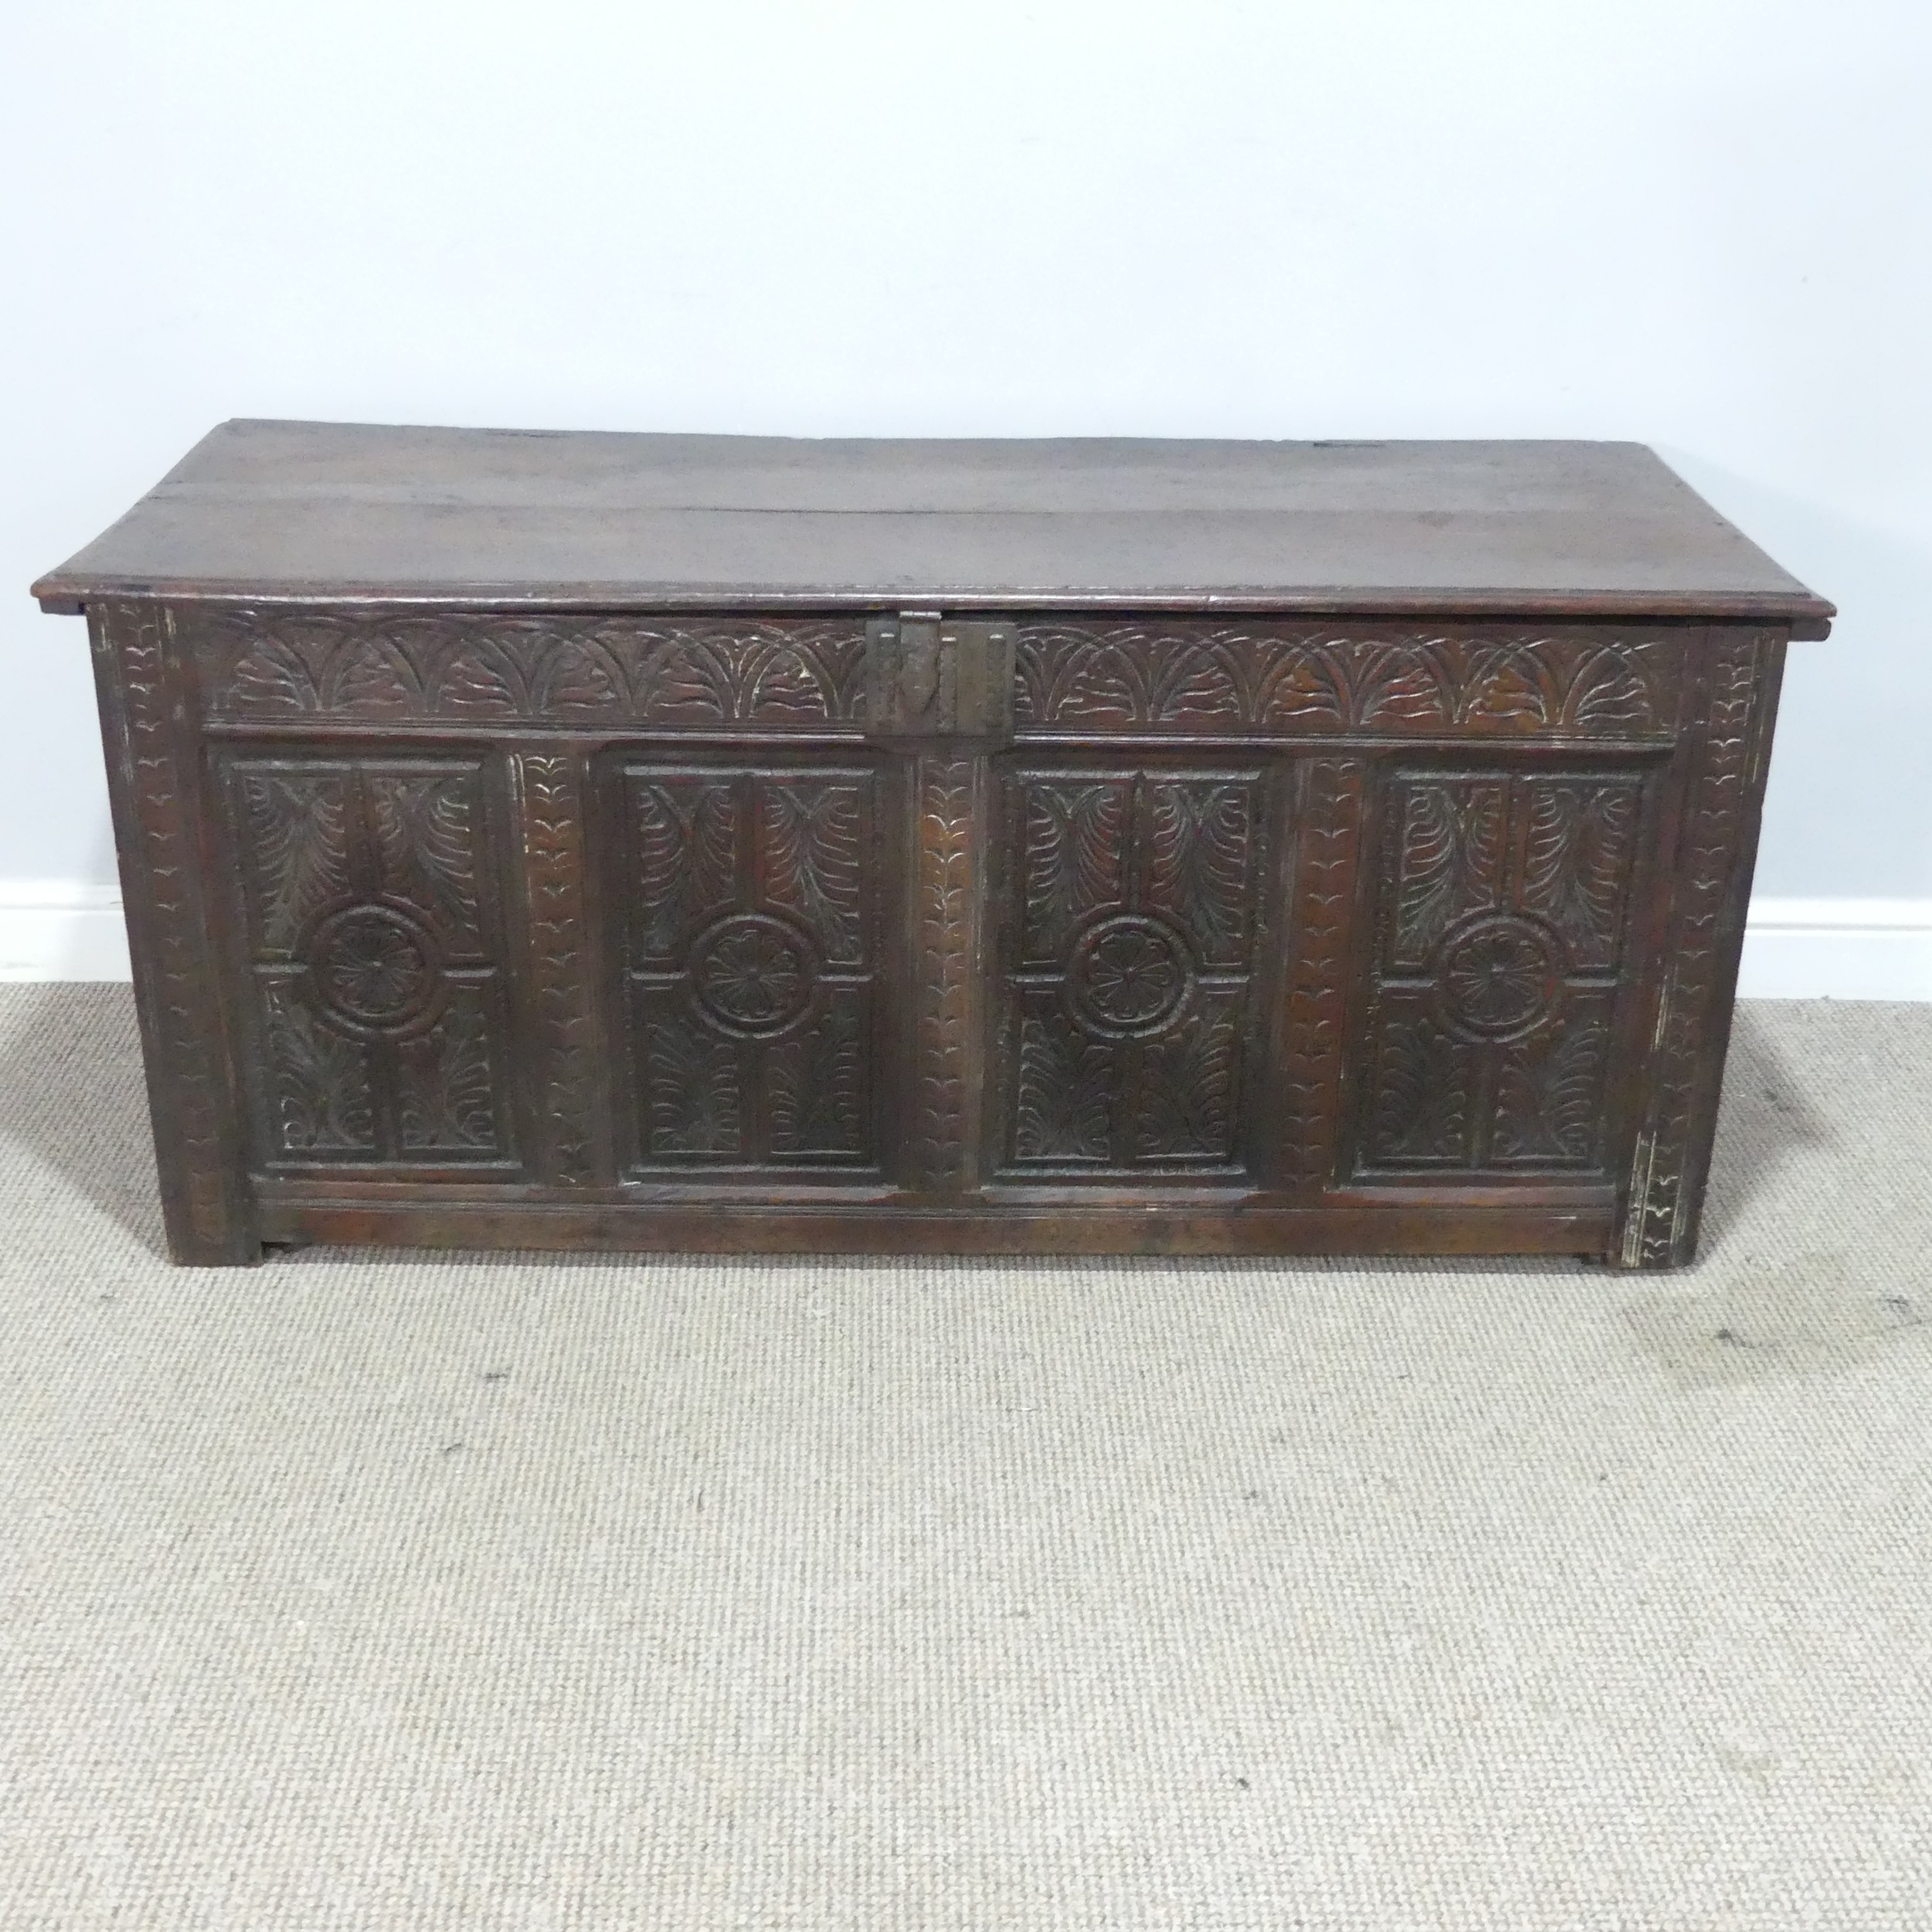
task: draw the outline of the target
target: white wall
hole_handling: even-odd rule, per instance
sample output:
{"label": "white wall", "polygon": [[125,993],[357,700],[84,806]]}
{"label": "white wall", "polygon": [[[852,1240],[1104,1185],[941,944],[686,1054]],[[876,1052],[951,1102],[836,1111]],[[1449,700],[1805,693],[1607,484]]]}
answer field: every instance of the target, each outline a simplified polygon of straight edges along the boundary
{"label": "white wall", "polygon": [[0,19],[0,245],[15,279],[1,313],[0,907],[80,904],[113,870],[80,624],[36,615],[25,586],[117,515],[215,420],[235,413],[502,424],[848,433],[1628,437],[1645,439],[1844,614],[1833,641],[1794,650],[1769,804],[1760,892],[1828,934],[1837,901],[1859,901],[1932,993],[1932,658],[1917,630],[1932,601],[1932,12],[1919,0],[1061,0],[838,4],[838,0],[335,0],[286,7],[250,0],[19,0]]}

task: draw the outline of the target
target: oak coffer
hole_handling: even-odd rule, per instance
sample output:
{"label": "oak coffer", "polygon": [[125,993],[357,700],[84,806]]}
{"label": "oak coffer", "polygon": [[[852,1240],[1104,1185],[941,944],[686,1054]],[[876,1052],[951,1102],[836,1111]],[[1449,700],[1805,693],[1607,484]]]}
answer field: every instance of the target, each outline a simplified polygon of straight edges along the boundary
{"label": "oak coffer", "polygon": [[1832,615],[1638,445],[1585,443],[903,442],[505,432],[239,421],[218,428],[119,524],[35,589],[44,607],[89,618],[169,1243],[182,1262],[242,1263],[287,1242],[863,1250],[1564,1252],[1659,1267],[1692,1255],[1722,1073],[1783,651]]}

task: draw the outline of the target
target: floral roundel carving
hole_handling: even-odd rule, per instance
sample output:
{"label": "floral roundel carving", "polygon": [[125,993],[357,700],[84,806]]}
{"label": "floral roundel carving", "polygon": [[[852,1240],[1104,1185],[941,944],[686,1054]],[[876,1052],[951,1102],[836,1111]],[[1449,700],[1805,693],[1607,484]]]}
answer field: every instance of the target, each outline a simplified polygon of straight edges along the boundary
{"label": "floral roundel carving", "polygon": [[719,1022],[737,1031],[755,1034],[778,1032],[796,1019],[810,1002],[815,980],[806,943],[786,924],[765,914],[740,913],[723,920],[697,942],[690,966],[698,1002]]}
{"label": "floral roundel carving", "polygon": [[425,1009],[437,992],[438,978],[430,961],[429,943],[411,920],[387,906],[364,904],[347,907],[328,918],[317,930],[308,950],[315,992],[322,1005],[339,1018],[357,1027],[383,1031],[406,1026]]}
{"label": "floral roundel carving", "polygon": [[1121,914],[1102,920],[1088,928],[1076,944],[1068,971],[1068,992],[1077,1016],[1093,1031],[1115,1036],[1158,1032],[1174,1019],[1187,996],[1192,975],[1183,942],[1162,923],[1137,914]]}
{"label": "floral roundel carving", "polygon": [[1562,966],[1556,941],[1544,927],[1531,920],[1506,914],[1485,917],[1450,935],[1440,951],[1437,978],[1445,1010],[1452,1022],[1471,1033],[1493,1037],[1517,1033],[1543,1019],[1554,1003],[1560,988]]}

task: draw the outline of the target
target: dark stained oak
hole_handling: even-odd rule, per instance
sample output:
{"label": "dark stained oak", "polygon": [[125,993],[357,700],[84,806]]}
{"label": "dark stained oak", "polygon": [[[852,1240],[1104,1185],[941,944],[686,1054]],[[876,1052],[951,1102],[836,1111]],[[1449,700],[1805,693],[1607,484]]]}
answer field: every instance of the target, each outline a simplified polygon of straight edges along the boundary
{"label": "dark stained oak", "polygon": [[1280,443],[1089,439],[900,442],[418,428],[240,420],[221,425],[111,530],[35,587],[51,609],[108,594],[638,608],[940,605],[1006,610],[1071,605],[1488,614],[1652,613],[1785,621],[1802,636],[1832,614],[1694,494],[1646,447],[1609,442]]}
{"label": "dark stained oak", "polygon": [[825,442],[235,423],[215,431],[149,498],[35,592],[90,619],[171,1252],[190,1263],[247,1262],[269,1241],[903,1251],[1577,1253],[1660,1267],[1694,1253],[1785,641],[1823,634],[1832,612],[1633,444]]}

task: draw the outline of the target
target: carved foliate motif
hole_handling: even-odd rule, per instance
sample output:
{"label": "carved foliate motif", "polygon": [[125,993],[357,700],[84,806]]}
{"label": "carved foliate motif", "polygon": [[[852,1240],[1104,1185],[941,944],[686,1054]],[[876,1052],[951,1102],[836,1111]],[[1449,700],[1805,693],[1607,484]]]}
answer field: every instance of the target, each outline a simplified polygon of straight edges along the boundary
{"label": "carved foliate motif", "polygon": [[873,1123],[877,778],[871,769],[771,769],[637,764],[624,768],[626,959],[638,1087],[636,1168],[691,1164],[871,1165],[879,1158]]}
{"label": "carved foliate motif", "polygon": [[1288,929],[1292,945],[1283,1040],[1283,1134],[1280,1156],[1283,1179],[1290,1185],[1322,1186],[1334,1179],[1349,986],[1349,947],[1358,882],[1362,806],[1367,767],[1359,759],[1313,759],[1304,768],[1296,823],[1296,863]]}
{"label": "carved foliate motif", "polygon": [[704,729],[729,725],[986,731],[1043,730],[1166,727],[1184,731],[1468,733],[1610,737],[1668,737],[1673,726],[1680,649],[1673,638],[1582,626],[1545,634],[1380,630],[1368,634],[1281,621],[1233,624],[1201,619],[931,624],[883,620],[869,653],[863,620],[849,618],[475,614],[366,616],[264,606],[207,614],[214,711],[237,718],[621,724]]}
{"label": "carved foliate motif", "polygon": [[340,1153],[376,1156],[379,1146],[371,1072],[364,1044],[328,1026],[287,981],[270,978],[259,985],[270,1055],[271,1127],[275,1145],[284,1155]]}
{"label": "carved foliate motif", "polygon": [[1393,777],[1383,796],[1385,858],[1359,1168],[1365,1173],[1411,1168],[1598,1170],[1605,1158],[1604,1103],[1645,781],[1640,774],[1447,774],[1412,772]]}
{"label": "carved foliate motif", "polygon": [[1472,910],[1492,908],[1500,903],[1504,859],[1503,833],[1508,786],[1501,780],[1469,781],[1454,784],[1417,784],[1402,787],[1400,849],[1395,861],[1397,883],[1394,917],[1390,927],[1389,961],[1394,968],[1420,968],[1430,959],[1445,932]]}
{"label": "carved foliate motif", "polygon": [[1565,1165],[1594,1161],[1601,1130],[1603,1042],[1611,1033],[1611,993],[1578,987],[1570,992],[1568,1023],[1534,1030],[1500,1051],[1495,1057],[1496,1100],[1492,1140],[1492,1158],[1512,1166]]}
{"label": "carved foliate motif", "polygon": [[795,1031],[774,1045],[768,1059],[767,1095],[771,1151],[776,1156],[844,1161],[866,1151],[869,1056],[863,1032],[864,1007],[857,1001],[828,999],[821,1024]]}
{"label": "carved foliate motif", "polygon": [[544,1140],[544,1165],[551,1177],[568,1186],[587,1183],[596,1172],[602,1066],[597,1049],[594,971],[588,922],[583,765],[580,753],[528,753],[514,761],[522,826],[530,956],[529,980],[536,1022],[535,1057],[540,1131]]}
{"label": "carved foliate motif", "polygon": [[1230,623],[1180,619],[1022,623],[1016,629],[1015,717],[1017,730],[1165,727],[1185,731],[1451,733],[1594,737],[1668,736],[1674,726],[1679,647],[1671,639],[1582,628],[1546,634],[1379,630],[1369,634],[1284,622]]}
{"label": "carved foliate motif", "polygon": [[474,614],[358,616],[267,607],[207,614],[213,707],[219,715],[260,719],[335,718],[369,723],[447,720],[477,723],[648,724],[658,730],[754,723],[762,728],[856,726],[866,719],[866,643],[861,619]]}
{"label": "carved foliate motif", "polygon": [[493,1155],[499,1148],[495,1083],[487,1015],[478,988],[466,984],[454,988],[440,1015],[426,1032],[398,1042],[399,1135],[406,1155],[426,1158],[460,1151]]}
{"label": "carved foliate motif", "polygon": [[492,876],[481,866],[485,811],[481,767],[472,760],[291,757],[235,758],[228,771],[266,1077],[260,1132],[269,1160],[281,1166],[333,1159],[380,1166],[512,1159]]}
{"label": "carved foliate motif", "polygon": [[971,1099],[977,1073],[971,1063],[972,964],[976,886],[973,860],[975,766],[970,760],[921,759],[917,767],[915,954],[913,977],[917,1006],[912,1165],[914,1181],[938,1190],[959,1185],[966,1175],[972,1131]]}
{"label": "carved foliate motif", "polygon": [[1242,1064],[1253,954],[1253,910],[1260,873],[1260,784],[1255,770],[1090,770],[1044,766],[1012,774],[1006,794],[1013,950],[1004,975],[1009,1019],[1004,1158],[1012,1170],[1131,1171],[1149,1165],[1228,1168],[1238,1163]]}

